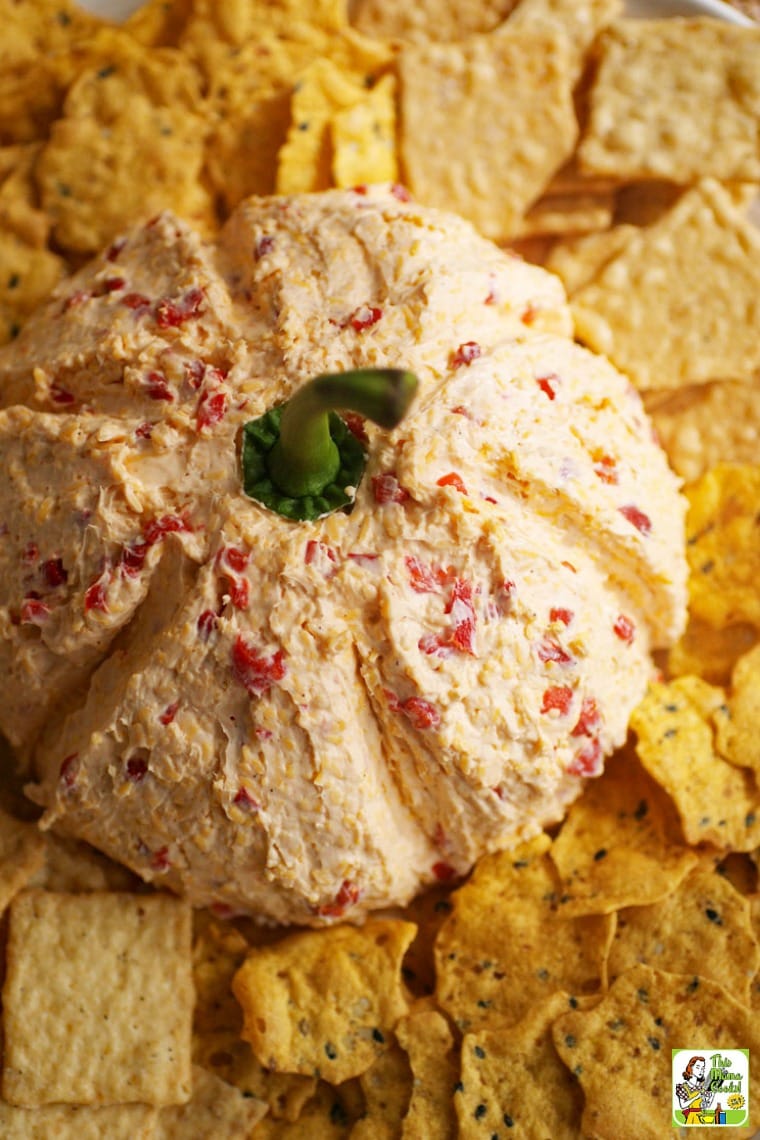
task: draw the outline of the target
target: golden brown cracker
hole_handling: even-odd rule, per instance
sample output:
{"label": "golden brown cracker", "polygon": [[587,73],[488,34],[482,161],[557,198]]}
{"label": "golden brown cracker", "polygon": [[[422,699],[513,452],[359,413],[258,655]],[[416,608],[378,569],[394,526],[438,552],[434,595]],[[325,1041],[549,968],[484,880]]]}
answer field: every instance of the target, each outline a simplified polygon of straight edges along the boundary
{"label": "golden brown cracker", "polygon": [[5,1100],[28,1108],[57,1102],[102,1105],[124,1102],[143,1102],[158,1105],[182,1103],[189,1098],[192,997],[189,906],[170,896],[101,892],[70,894],[30,890],[18,895],[11,906],[6,979],[3,991],[5,1052],[2,1088]]}
{"label": "golden brown cracker", "polygon": [[0,810],[0,914],[4,911],[13,898],[43,866],[45,857],[45,840],[35,823],[18,820],[3,810]]}
{"label": "golden brown cracker", "polygon": [[[614,916],[564,918],[560,904],[560,880],[547,853],[550,840],[544,835],[514,850],[483,857],[469,880],[452,895],[453,911],[440,930],[435,945],[436,976],[436,1001],[464,1033],[495,1023],[515,1024],[535,1002],[560,989],[585,994],[597,992],[601,985],[607,945],[614,927]],[[515,944],[521,946],[518,956],[512,951]]]}
{"label": "golden brown cracker", "polygon": [[760,496],[760,464],[721,464],[710,469],[697,481],[684,489],[689,502],[686,524],[689,571],[689,601],[691,614],[716,629],[746,622],[760,630],[760,536],[757,519]]}
{"label": "golden brown cracker", "polygon": [[710,843],[721,850],[750,851],[760,843],[760,795],[753,773],[728,763],[716,751],[712,714],[725,702],[725,694],[696,677],[682,676],[668,684],[652,682],[646,695],[631,717],[631,727],[637,737],[637,752],[645,768],[672,798],[678,811],[685,839],[689,844]]}
{"label": "golden brown cracker", "polygon": [[702,620],[691,617],[683,635],[667,654],[667,671],[669,678],[693,674],[714,685],[728,685],[733,668],[740,657],[757,643],[760,632],[747,623],[739,623],[720,629],[715,629]]}
{"label": "golden brown cracker", "polygon": [[4,1140],[106,1140],[154,1140],[157,1109],[144,1105],[130,1104],[101,1107],[54,1105],[31,1109],[17,1107],[0,1100],[0,1134]]}
{"label": "golden brown cracker", "polygon": [[690,386],[674,393],[651,393],[648,410],[654,424],[660,444],[667,453],[671,466],[684,480],[695,481],[711,467],[722,462],[753,464],[760,453],[760,403],[756,384],[737,381],[720,381]]}
{"label": "golden brown cracker", "polygon": [[[576,1074],[585,1098],[581,1132],[602,1140],[639,1140],[643,1137],[661,1137],[671,1124],[673,1092],[670,1077],[671,1050],[702,1041],[713,1049],[745,1047],[752,1052],[760,1046],[758,1024],[723,986],[694,974],[674,974],[637,964],[618,978],[601,1002],[590,1010],[566,1013],[553,1022],[554,1043],[566,1066]],[[760,1095],[760,1079],[750,1070],[751,1098]],[[646,1095],[631,1095],[633,1090],[646,1090]]]}
{"label": "golden brown cracker", "polygon": [[545,260],[545,267],[561,278],[569,296],[573,296],[577,291],[594,279],[607,263],[623,249],[627,241],[636,230],[635,226],[616,225],[600,232],[564,237],[554,243]]}
{"label": "golden brown cracker", "polygon": [[[200,110],[200,94],[196,73],[188,61],[171,48],[147,51],[136,45],[124,50],[107,65],[95,67],[80,74],[67,94],[63,117],[56,122],[38,160],[36,173],[43,206],[52,219],[55,239],[65,250],[88,254],[107,245],[120,230],[137,219],[147,218],[164,208],[171,208],[201,228],[211,225],[211,198],[201,180],[205,123]],[[81,163],[81,153],[88,153],[88,163]]]}
{"label": "golden brown cracker", "polygon": [[736,1000],[748,1006],[751,980],[760,964],[760,950],[752,928],[749,901],[741,896],[727,880],[710,867],[697,867],[677,885],[668,897],[652,905],[624,908],[620,912],[608,960],[608,976],[613,979],[638,963],[645,963],[657,969],[679,974],[698,974],[724,985]]}
{"label": "golden brown cracker", "polygon": [[538,198],[553,174],[571,154],[578,130],[572,101],[572,68],[569,48],[561,35],[539,30],[505,30],[496,35],[474,37],[457,44],[430,44],[405,47],[399,54],[402,176],[412,193],[426,204],[461,213],[488,237],[504,240],[516,234],[523,215]]}
{"label": "golden brown cracker", "polygon": [[418,0],[413,5],[401,0],[359,0],[349,8],[351,24],[370,38],[411,43],[459,41],[472,34],[493,31],[510,13],[520,0]]}
{"label": "golden brown cracker", "polygon": [[580,168],[591,173],[614,173],[622,179],[658,178],[686,184],[704,178],[760,180],[760,141],[757,130],[757,108],[760,97],[760,28],[745,28],[706,17],[618,21],[603,34],[598,48],[599,62],[590,95],[589,118],[578,149]]}
{"label": "golden brown cracker", "polygon": [[395,182],[399,176],[396,149],[396,133],[395,78],[390,74],[385,76],[357,102],[335,112],[330,123],[330,137],[332,148],[332,182],[336,187],[345,188],[367,183]]}
{"label": "golden brown cracker", "polygon": [[[292,934],[273,946],[254,948],[233,979],[233,990],[244,1011],[243,1037],[250,1042],[259,1061],[271,1070],[317,1076],[338,1083],[365,1072],[377,1055],[389,1046],[391,1032],[397,1020],[408,1010],[402,986],[401,965],[404,953],[415,934],[415,925],[399,920],[374,919],[359,928],[339,924],[322,931],[305,931]],[[332,994],[330,1003],[325,1001],[325,994]]]}
{"label": "golden brown cracker", "polygon": [[698,855],[680,841],[677,816],[666,794],[643,768],[632,750],[624,750],[609,759],[601,778],[589,782],[582,795],[571,807],[549,852],[561,878],[561,913],[568,915],[609,913],[622,907],[655,902],[668,896],[697,863]]}
{"label": "golden brown cracker", "polygon": [[155,1132],[155,1140],[222,1140],[249,1140],[257,1124],[267,1114],[267,1105],[254,1097],[247,1096],[224,1081],[201,1068],[195,1066],[192,1075],[192,1096],[186,1104],[159,1109]]}
{"label": "golden brown cracker", "polygon": [[597,351],[605,354],[643,390],[676,388],[717,379],[752,380],[760,366],[760,341],[754,332],[760,324],[760,234],[717,181],[707,180],[685,193],[657,224],[639,229],[589,283],[574,294],[572,305],[578,337]]}
{"label": "golden brown cracker", "polygon": [[401,1140],[456,1140],[457,1130],[453,1098],[459,1075],[459,1061],[454,1046],[454,1038],[447,1020],[436,1009],[422,1009],[401,1020],[396,1027],[396,1038],[409,1057],[413,1079],[411,1096],[401,1129]]}
{"label": "golden brown cracker", "polygon": [[583,1099],[577,1078],[561,1061],[552,1039],[552,1023],[567,1011],[578,1007],[578,1000],[558,990],[544,998],[526,1013],[523,1019],[509,1030],[491,1028],[465,1035],[461,1046],[462,1068],[461,1086],[455,1098],[460,1140],[489,1140],[494,1136],[545,1136],[557,1140],[578,1140]]}

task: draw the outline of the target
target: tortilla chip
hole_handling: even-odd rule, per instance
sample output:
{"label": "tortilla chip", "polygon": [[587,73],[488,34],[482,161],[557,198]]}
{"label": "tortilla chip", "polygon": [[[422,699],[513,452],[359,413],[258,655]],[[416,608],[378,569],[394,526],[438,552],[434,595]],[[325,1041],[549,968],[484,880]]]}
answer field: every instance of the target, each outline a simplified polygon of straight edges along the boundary
{"label": "tortilla chip", "polygon": [[520,1022],[508,1030],[488,1029],[465,1036],[462,1043],[462,1085],[455,1098],[460,1140],[485,1140],[493,1136],[549,1137],[553,1140],[577,1140],[583,1100],[576,1076],[568,1070],[559,1057],[552,1038],[552,1023],[570,1009],[578,1007],[578,1000],[560,991],[549,995],[528,1011]]}
{"label": "tortilla chip", "polygon": [[610,758],[601,777],[588,783],[582,795],[572,806],[549,852],[561,878],[561,913],[567,916],[608,913],[626,906],[640,906],[666,898],[697,863],[698,855],[679,841],[678,820],[672,804],[659,786],[642,768],[635,754],[627,750]]}
{"label": "tortilla chip", "polygon": [[222,1137],[226,1140],[248,1140],[255,1126],[267,1114],[267,1105],[261,1101],[243,1094],[238,1090],[217,1077],[196,1066],[192,1073],[192,1097],[185,1105],[163,1108],[159,1110],[155,1133],[155,1140],[218,1140]]}
{"label": "tortilla chip", "polygon": [[[200,112],[200,93],[196,71],[182,55],[171,48],[147,50],[134,43],[128,48],[122,46],[109,64],[85,71],[76,79],[66,98],[63,117],[54,124],[37,163],[37,177],[44,209],[51,215],[56,242],[65,250],[89,254],[107,245],[121,230],[134,221],[169,207],[202,229],[212,225],[211,197],[200,180],[206,124]],[[80,161],[83,153],[88,155],[87,164]]]}
{"label": "tortilla chip", "polygon": [[351,1134],[351,1140],[397,1140],[401,1133],[402,1121],[406,1115],[412,1094],[412,1074],[407,1054],[395,1043],[377,1058],[370,1068],[359,1078],[365,1101],[364,1115],[357,1121]]}
{"label": "tortilla chip", "polygon": [[[324,930],[296,932],[272,946],[253,949],[233,979],[233,990],[244,1011],[243,1037],[250,1042],[259,1061],[269,1069],[320,1077],[338,1083],[363,1073],[390,1043],[390,1031],[408,1009],[401,982],[401,961],[415,933],[415,925],[398,920],[375,919],[358,928],[340,924]],[[324,1002],[327,992],[333,996],[329,1003]]]}
{"label": "tortilla chip", "polygon": [[760,723],[760,644],[738,660],[733,672],[730,696],[728,700],[726,714],[717,723],[717,748],[721,755],[737,766],[752,768],[760,778],[760,735],[757,730]]}
{"label": "tortilla chip", "polygon": [[452,884],[441,884],[428,889],[411,900],[398,916],[416,924],[417,932],[404,958],[403,975],[406,986],[417,998],[432,994],[435,988],[434,943],[441,926],[452,910]]}
{"label": "tortilla chip", "polygon": [[739,27],[707,17],[691,19],[620,20],[602,34],[598,47],[599,64],[590,94],[589,118],[578,149],[580,168],[590,173],[613,173],[621,179],[663,179],[684,184],[703,178],[760,180],[760,149],[758,145],[756,108],[760,100],[760,29]]}
{"label": "tortilla chip", "polygon": [[622,250],[632,234],[636,232],[636,226],[616,225],[598,233],[592,233],[561,239],[554,244],[545,260],[545,267],[561,278],[569,296],[573,296],[576,292],[595,277],[608,262]]}
{"label": "tortilla chip", "polygon": [[548,29],[561,32],[571,48],[575,61],[574,71],[576,79],[583,68],[587,53],[602,30],[619,16],[623,10],[623,0],[521,0],[509,18],[509,28]]}
{"label": "tortilla chip", "polygon": [[760,843],[760,796],[753,773],[728,763],[716,752],[711,714],[725,702],[725,694],[695,677],[683,676],[668,684],[651,683],[644,699],[633,712],[630,724],[637,737],[636,749],[643,765],[672,798],[678,811],[686,841],[691,844],[708,842],[723,850],[750,851]]}
{"label": "tortilla chip", "polygon": [[253,1140],[350,1140],[354,1140],[355,1119],[348,1110],[341,1094],[342,1090],[320,1081],[315,1095],[304,1107],[297,1120],[276,1119],[266,1116],[256,1127]]}
{"label": "tortilla chip", "polygon": [[531,1006],[559,989],[584,994],[597,992],[601,984],[607,945],[614,929],[614,916],[565,918],[559,904],[561,889],[558,876],[548,855],[549,838],[545,834],[513,851],[487,855],[479,862],[467,883],[452,894],[453,911],[440,930],[435,946],[437,1002],[464,1033],[498,1022],[508,1026],[520,1020]]}
{"label": "tortilla chip", "polygon": [[35,823],[20,821],[0,809],[0,914],[4,911],[14,897],[42,867],[45,859],[45,840]]}
{"label": "tortilla chip", "polygon": [[687,555],[690,571],[689,588],[691,614],[718,629],[745,621],[760,630],[760,539],[758,535],[757,513],[760,500],[760,465],[719,464],[686,489],[689,506],[686,523],[687,533]]}
{"label": "tortilla chip", "polygon": [[760,963],[760,950],[752,928],[749,901],[739,894],[727,880],[710,867],[700,867],[693,870],[666,899],[652,905],[621,909],[608,960],[609,977],[613,979],[638,963],[677,974],[699,974],[723,985],[735,999],[745,1005],[749,1003],[750,983]]}
{"label": "tortilla chip", "polygon": [[523,217],[516,230],[519,237],[543,234],[585,234],[595,231],[605,231],[613,220],[614,198],[611,192],[594,194],[568,194],[546,193],[539,198]]}
{"label": "tortilla chip", "polygon": [[193,995],[190,956],[190,907],[169,895],[133,895],[122,893],[55,894],[31,889],[18,895],[11,905],[4,1001],[5,1059],[2,1081],[3,1097],[12,1104],[29,1107],[54,1103],[102,1105],[135,1101],[158,1105],[183,1103],[190,1096],[190,1056]]}
{"label": "tortilla chip", "polygon": [[522,216],[539,197],[551,177],[572,152],[577,132],[572,96],[571,51],[561,34],[528,29],[511,32],[508,23],[498,35],[475,37],[458,44],[431,44],[405,47],[398,56],[401,87],[401,155],[404,180],[414,196],[427,205],[455,211],[471,221],[485,236],[504,240],[517,233]]}
{"label": "tortilla chip", "polygon": [[674,388],[721,379],[751,380],[760,367],[760,340],[754,332],[760,324],[760,234],[717,181],[706,180],[684,194],[658,223],[639,229],[589,283],[575,294],[572,305],[578,337],[597,351],[605,354],[643,390]]}
{"label": "tortilla chip", "polygon": [[32,1109],[14,1107],[0,1100],[0,1133],[4,1140],[105,1140],[154,1140],[157,1111],[149,1106],[132,1104],[97,1107],[55,1105]]}
{"label": "tortilla chip", "polygon": [[408,43],[445,42],[459,41],[474,33],[484,33],[496,29],[520,0],[418,0],[413,4],[400,0],[358,0],[350,9],[351,24],[367,36],[378,39],[400,41]]}
{"label": "tortilla chip", "polygon": [[[722,986],[701,976],[660,971],[638,964],[620,976],[599,1004],[587,1011],[574,1011],[561,1016],[553,1024],[554,1044],[567,1067],[576,1075],[586,1098],[581,1131],[600,1140],[637,1140],[665,1136],[672,1113],[673,1090],[670,1080],[671,1049],[703,1043],[713,1049],[747,1047],[753,1055],[760,1046],[760,1033],[756,1019]],[[760,1095],[760,1079],[754,1066],[750,1075],[751,1101]],[[645,1095],[631,1095],[634,1089],[643,1090]]]}
{"label": "tortilla chip", "polygon": [[330,146],[330,125],[335,113],[351,107],[363,99],[366,93],[362,85],[339,69],[328,59],[318,59],[302,72],[294,91],[291,104],[291,124],[286,141],[279,154],[276,181],[277,192],[284,194],[298,193],[327,189],[332,183],[332,156]]}
{"label": "tortilla chip", "polygon": [[428,1140],[454,1140],[457,1134],[453,1097],[459,1076],[459,1062],[454,1050],[454,1039],[447,1020],[435,1009],[424,1009],[401,1020],[396,1027],[396,1038],[409,1057],[413,1078],[411,1098],[403,1122],[401,1135],[406,1140],[417,1138]]}
{"label": "tortilla chip", "polygon": [[755,384],[738,381],[716,381],[708,384],[690,386],[664,399],[660,393],[651,393],[647,409],[653,421],[660,443],[668,455],[672,467],[683,479],[691,481],[698,479],[711,467],[722,462],[749,464],[755,462],[760,452],[760,405]]}
{"label": "tortilla chip", "polygon": [[760,632],[750,625],[742,623],[717,630],[699,619],[690,618],[686,631],[667,656],[667,673],[671,677],[693,674],[714,685],[724,685],[728,683],[737,660],[757,643]]}
{"label": "tortilla chip", "polygon": [[332,163],[333,185],[346,188],[365,183],[396,182],[398,175],[395,134],[396,126],[395,93],[395,77],[387,74],[359,101],[336,112],[331,121]]}
{"label": "tortilla chip", "polygon": [[31,313],[48,295],[65,273],[65,265],[62,259],[46,249],[31,247],[13,233],[0,229],[0,263],[3,269],[0,279],[0,344],[7,343],[17,335],[25,320]]}

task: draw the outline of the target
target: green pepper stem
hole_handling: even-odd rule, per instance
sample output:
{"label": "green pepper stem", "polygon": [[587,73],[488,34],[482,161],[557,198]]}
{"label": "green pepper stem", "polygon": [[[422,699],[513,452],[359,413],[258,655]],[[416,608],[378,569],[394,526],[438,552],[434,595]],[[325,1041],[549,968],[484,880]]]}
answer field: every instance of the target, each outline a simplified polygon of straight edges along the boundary
{"label": "green pepper stem", "polygon": [[417,380],[413,374],[399,369],[363,369],[341,373],[320,375],[305,384],[285,405],[280,422],[280,434],[267,459],[268,471],[277,488],[285,494],[296,497],[319,494],[336,476],[340,468],[340,453],[330,434],[329,412],[339,409],[352,410],[386,429],[394,428],[405,414],[416,390]]}

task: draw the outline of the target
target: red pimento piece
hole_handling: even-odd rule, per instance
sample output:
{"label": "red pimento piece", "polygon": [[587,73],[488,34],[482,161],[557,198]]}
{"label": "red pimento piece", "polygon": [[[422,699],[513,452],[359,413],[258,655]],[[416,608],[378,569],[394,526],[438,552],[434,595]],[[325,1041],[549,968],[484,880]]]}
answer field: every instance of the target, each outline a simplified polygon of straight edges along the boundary
{"label": "red pimento piece", "polygon": [[68,579],[68,573],[63,565],[61,557],[46,560],[42,565],[41,570],[46,583],[50,588],[55,588],[66,583]]}
{"label": "red pimento piece", "polygon": [[615,459],[607,455],[603,455],[594,462],[594,471],[597,477],[603,482],[614,485],[620,481]]}
{"label": "red pimento piece", "polygon": [[63,311],[67,311],[80,305],[91,299],[91,295],[88,291],[80,290],[76,290],[67,297],[63,303]]}
{"label": "red pimento piece", "polygon": [[154,425],[149,421],[144,421],[143,423],[139,424],[135,430],[135,436],[139,439],[150,439],[152,435]]}
{"label": "red pimento piece", "polygon": [[352,192],[357,194],[363,196],[367,195],[368,191],[368,186],[365,184],[357,184],[352,187]]}
{"label": "red pimento piece", "polygon": [[341,917],[348,908],[356,904],[360,898],[361,892],[357,884],[349,880],[344,880],[341,885],[333,901],[322,905],[318,907],[316,913],[325,917]]}
{"label": "red pimento piece", "polygon": [[449,864],[443,861],[437,861],[431,868],[433,874],[436,880],[440,882],[448,882],[457,877],[457,870]]}
{"label": "red pimento piece", "polygon": [[626,644],[632,644],[635,637],[635,624],[632,619],[623,614],[619,614],[613,626],[613,630],[617,637]]}
{"label": "red pimento piece", "polygon": [[458,347],[450,356],[450,366],[456,368],[463,366],[468,366],[475,360],[481,356],[482,350],[479,343],[472,341],[461,343]]}
{"label": "red pimento piece", "polygon": [[167,706],[159,716],[159,720],[162,725],[167,726],[173,722],[180,705],[179,699]]}
{"label": "red pimento piece", "polygon": [[199,390],[204,379],[206,372],[207,365],[203,360],[195,359],[184,364],[184,373],[185,379],[191,388],[195,390]]}
{"label": "red pimento piece", "polygon": [[652,524],[650,518],[642,511],[634,505],[625,505],[619,508],[620,513],[643,535],[646,536],[650,534],[652,529]]}
{"label": "red pimento piece", "polygon": [[227,412],[227,395],[223,392],[215,392],[204,395],[199,403],[196,415],[196,429],[200,431],[221,422]]}
{"label": "red pimento piece", "polygon": [[233,798],[233,803],[242,808],[249,811],[256,811],[260,809],[260,805],[244,786],[241,785]]}
{"label": "red pimento piece", "polygon": [[119,569],[122,576],[134,578],[142,571],[146,555],[149,548],[149,543],[137,539],[134,543],[126,545],[122,550],[119,561]]}
{"label": "red pimento piece", "polygon": [[440,588],[453,580],[454,574],[453,569],[423,563],[418,557],[409,555],[405,557],[405,564],[410,576],[410,583],[415,592],[435,592]]}
{"label": "red pimento piece", "polygon": [[196,623],[199,637],[206,643],[214,630],[215,631],[218,625],[218,616],[214,611],[207,609],[202,612],[199,616]]}
{"label": "red pimento piece", "polygon": [[442,487],[449,486],[453,487],[462,494],[467,494],[467,489],[460,475],[454,472],[451,472],[437,479],[437,485]]}
{"label": "red pimento piece", "polygon": [[152,520],[146,524],[143,530],[144,541],[149,545],[153,545],[169,533],[192,532],[192,526],[186,517],[174,515],[168,515]]}
{"label": "red pimento piece", "polygon": [[541,709],[541,713],[547,713],[553,710],[557,710],[562,715],[566,715],[570,708],[573,696],[573,690],[567,686],[551,686],[544,691]]}
{"label": "red pimento piece", "polygon": [[399,183],[393,183],[390,189],[390,193],[398,200],[404,202],[410,202],[412,198],[411,194],[406,187]]}
{"label": "red pimento piece", "polygon": [[27,543],[21,556],[23,562],[27,565],[32,566],[39,558],[40,554],[39,549],[36,543],[32,541]]}
{"label": "red pimento piece", "polygon": [[235,608],[243,610],[248,607],[250,599],[250,589],[248,580],[244,578],[230,579],[229,592],[230,601]]}
{"label": "red pimento piece", "polygon": [[150,371],[145,378],[144,383],[146,395],[151,399],[159,401],[172,402],[174,399],[174,395],[170,389],[166,378],[162,373],[155,371]]}
{"label": "red pimento piece", "polygon": [[73,394],[55,382],[49,387],[49,394],[52,401],[59,406],[68,406],[74,403],[76,398]]}
{"label": "red pimento piece", "polygon": [[373,476],[371,480],[373,495],[376,502],[382,505],[390,503],[402,503],[408,500],[410,496],[408,491],[401,486],[394,473],[389,472]]}
{"label": "red pimento piece", "polygon": [[440,714],[433,704],[424,698],[416,697],[411,697],[400,703],[400,709],[416,729],[422,730],[439,726],[441,719]]}
{"label": "red pimento piece", "polygon": [[536,381],[542,392],[552,401],[555,399],[558,389],[559,377],[555,374],[551,374],[546,376],[538,377]]}
{"label": "red pimento piece", "polygon": [[150,861],[150,865],[151,869],[157,872],[165,872],[170,868],[171,864],[169,856],[168,847],[164,846],[153,852]]}
{"label": "red pimento piece", "polygon": [[20,613],[20,623],[38,625],[42,624],[49,615],[50,611],[49,607],[40,599],[32,597],[28,597],[23,600]]}
{"label": "red pimento piece", "polygon": [[217,557],[218,564],[223,568],[228,567],[236,573],[242,573],[248,565],[250,560],[250,552],[236,547],[227,546],[220,551]]}
{"label": "red pimento piece", "polygon": [[545,662],[552,661],[562,665],[573,663],[573,657],[556,642],[549,638],[545,638],[538,646],[537,653],[540,660]]}
{"label": "red pimento piece", "polygon": [[532,325],[539,314],[540,310],[531,304],[528,304],[521,315],[521,321],[527,325]]}
{"label": "red pimento piece", "polygon": [[286,675],[285,654],[281,648],[271,655],[262,654],[239,633],[234,643],[232,651],[232,664],[233,674],[251,696],[261,696]]}
{"label": "red pimento piece", "polygon": [[355,331],[360,332],[364,331],[378,323],[382,318],[383,314],[383,310],[376,306],[366,304],[360,306],[352,313],[347,322]]}
{"label": "red pimento piece", "polygon": [[125,278],[118,276],[105,278],[98,289],[106,294],[109,293],[119,291],[125,287]]}
{"label": "red pimento piece", "polygon": [[106,567],[99,577],[93,581],[85,592],[84,599],[84,608],[85,612],[96,610],[107,613],[109,609],[107,598],[107,591],[112,579],[112,572],[110,567]]}
{"label": "red pimento piece", "polygon": [[559,622],[566,626],[568,626],[572,621],[574,617],[574,612],[568,608],[558,607],[553,607],[550,611],[550,620],[552,623]]}
{"label": "red pimento piece", "polygon": [[141,782],[146,776],[148,769],[148,764],[145,758],[138,755],[134,755],[127,760],[126,769],[128,779],[135,783]]}
{"label": "red pimento piece", "polygon": [[59,771],[59,777],[65,788],[69,789],[73,787],[76,781],[78,766],[79,752],[74,752],[63,759]]}
{"label": "red pimento piece", "polygon": [[348,552],[347,558],[361,567],[368,568],[373,566],[379,561],[379,555],[374,553]]}
{"label": "red pimento piece", "polygon": [[[338,563],[338,555],[334,548],[318,540],[311,539],[306,542],[304,557],[304,561],[306,565],[321,564],[323,571],[325,570],[325,563],[332,563],[333,565]],[[334,572],[327,567],[327,573],[329,574]]]}
{"label": "red pimento piece", "polygon": [[126,245],[126,238],[120,238],[113,242],[106,253],[106,260],[113,262],[117,260]]}
{"label": "red pimento piece", "polygon": [[597,776],[601,773],[603,757],[601,744],[597,739],[593,739],[579,751],[569,765],[567,770],[569,774],[576,775],[580,777],[592,777]]}
{"label": "red pimento piece", "polygon": [[254,248],[254,254],[256,261],[270,253],[274,249],[275,243],[275,238],[271,235],[263,235],[257,239]]}
{"label": "red pimento piece", "polygon": [[196,318],[201,314],[205,298],[205,291],[200,288],[192,288],[178,301],[166,298],[158,302],[155,309],[156,322],[159,328],[179,327],[187,321]]}
{"label": "red pimento piece", "polygon": [[582,702],[580,715],[578,720],[572,731],[571,735],[575,737],[583,735],[590,737],[594,737],[598,728],[601,723],[601,715],[598,709],[595,699],[592,697],[585,697]]}
{"label": "red pimento piece", "polygon": [[476,623],[476,614],[472,599],[473,593],[472,584],[466,580],[457,578],[453,584],[451,596],[445,612],[452,615],[454,622],[454,626],[450,636],[450,641],[453,647],[459,651],[474,655],[474,639]]}
{"label": "red pimento piece", "polygon": [[121,304],[134,311],[148,309],[151,305],[151,300],[144,295],[136,292],[129,292],[119,299]]}
{"label": "red pimento piece", "polygon": [[341,413],[341,417],[350,431],[359,442],[366,446],[369,444],[369,438],[365,424],[365,419],[359,413],[349,411]]}

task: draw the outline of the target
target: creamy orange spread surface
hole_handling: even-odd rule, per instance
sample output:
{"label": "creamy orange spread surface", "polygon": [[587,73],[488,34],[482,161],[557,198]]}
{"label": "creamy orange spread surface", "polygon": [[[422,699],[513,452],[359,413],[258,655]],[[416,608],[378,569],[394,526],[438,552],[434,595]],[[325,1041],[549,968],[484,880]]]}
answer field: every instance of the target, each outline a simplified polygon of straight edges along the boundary
{"label": "creamy orange spread surface", "polygon": [[[0,356],[2,478],[0,505],[0,727],[37,773],[32,795],[46,808],[42,824],[85,838],[153,882],[184,892],[195,902],[284,922],[323,923],[407,900],[425,884],[465,873],[481,853],[511,844],[557,818],[625,736],[628,718],[652,674],[650,651],[679,635],[685,616],[684,504],[635,391],[610,364],[573,343],[570,314],[558,279],[496,248],[460,219],[415,205],[396,187],[382,187],[244,202],[212,244],[167,213],[131,232],[63,285]],[[400,427],[387,434],[349,417],[370,455],[352,510],[312,522],[290,523],[243,495],[238,445],[240,429],[319,373],[363,366],[401,366],[418,374],[420,392]]]}

